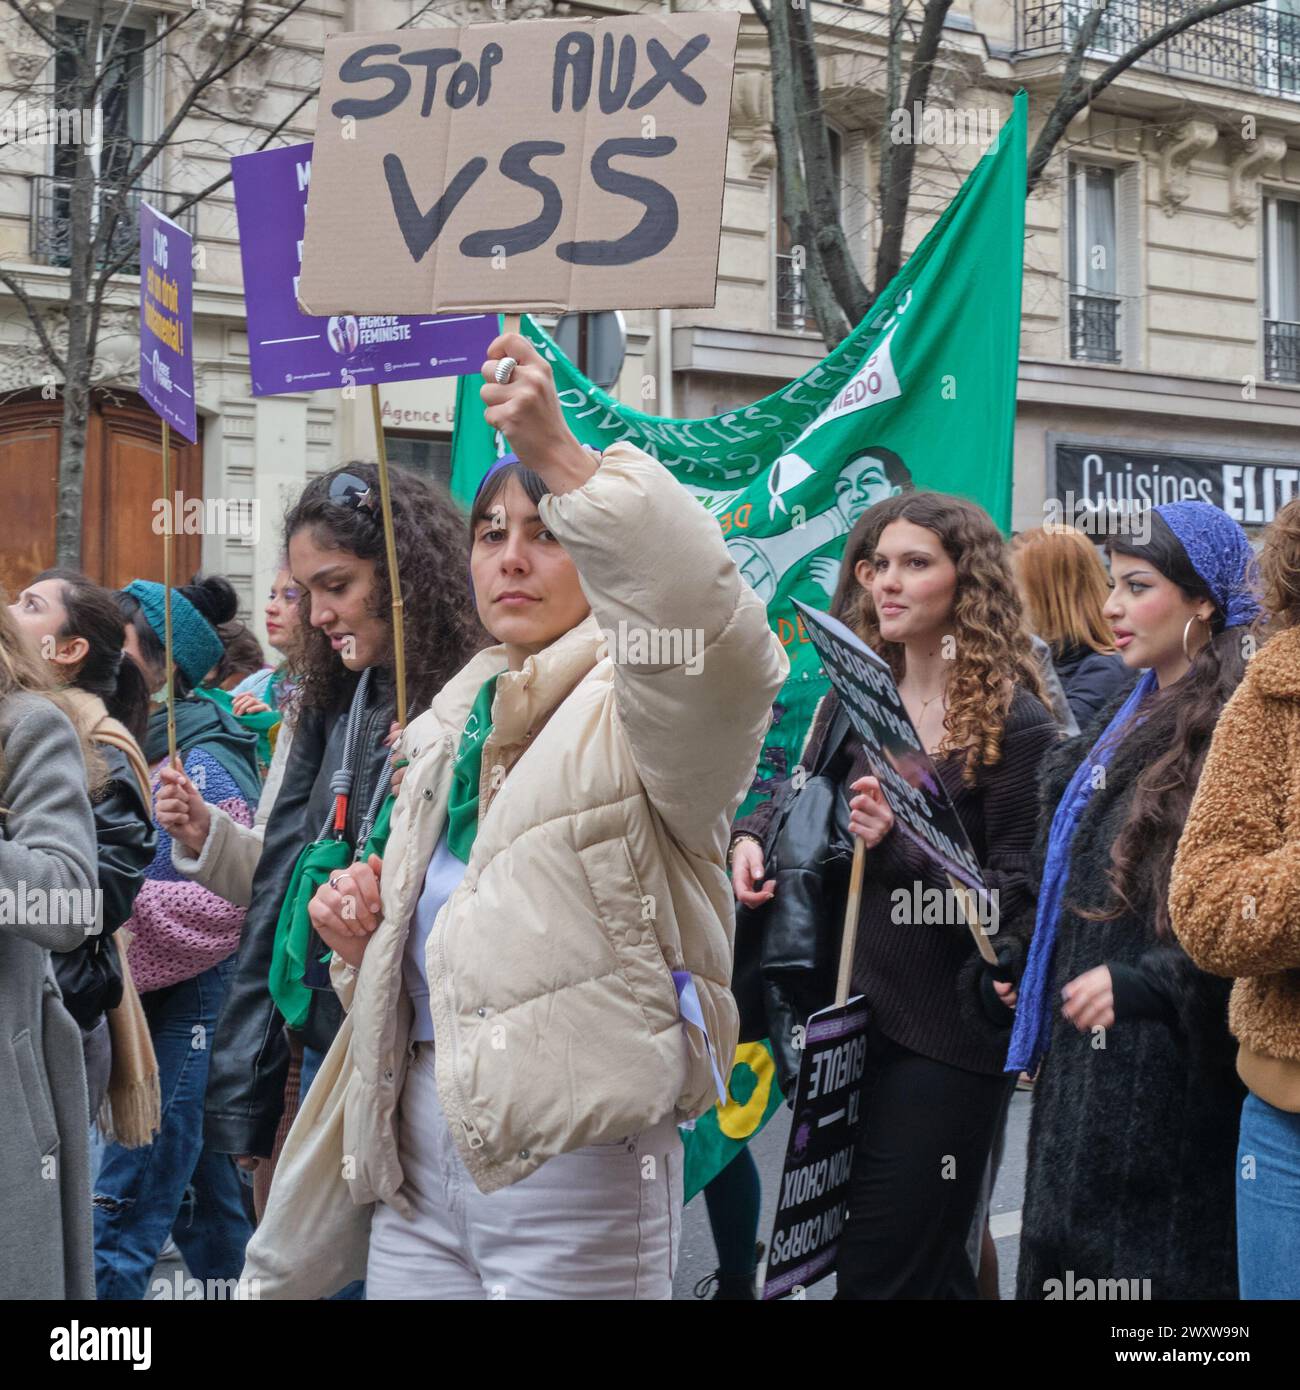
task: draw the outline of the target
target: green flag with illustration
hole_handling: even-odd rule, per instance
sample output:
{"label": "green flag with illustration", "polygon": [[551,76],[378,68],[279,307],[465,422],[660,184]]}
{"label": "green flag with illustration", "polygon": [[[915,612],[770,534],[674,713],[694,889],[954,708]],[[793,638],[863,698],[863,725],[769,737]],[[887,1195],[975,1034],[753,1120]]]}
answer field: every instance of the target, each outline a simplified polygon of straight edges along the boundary
{"label": "green flag with illustration", "polygon": [[[661,460],[717,519],[742,573],[768,605],[770,621],[791,660],[790,677],[777,702],[774,726],[760,762],[759,778],[787,774],[796,761],[815,704],[827,687],[814,650],[803,632],[791,600],[828,609],[847,533],[871,504],[910,486],[953,492],[982,504],[1004,530],[1009,526],[1023,249],[1026,166],[1026,97],[1017,93],[1009,119],[943,214],[851,335],[807,374],[758,402],[711,418],[690,420],[656,417],[622,404],[582,375],[528,315],[522,328],[550,361],[567,420],[577,439],[598,447],[626,439]],[[505,444],[483,423],[478,378],[461,378],[453,456],[453,494],[467,507],[478,481]]]}
{"label": "green flag with illustration", "polygon": [[[746,810],[768,777],[788,775],[797,761],[812,712],[828,684],[791,601],[829,609],[847,534],[872,504],[912,486],[955,493],[981,504],[1005,531],[1010,524],[1013,434],[1018,363],[1026,175],[1026,96],[1015,96],[1010,117],[946,210],[850,336],[804,376],[753,404],[706,419],[662,419],[622,404],[586,378],[527,315],[521,328],[551,363],[566,420],[579,441],[599,447],[624,439],[658,457],[716,518],[741,572],[767,604],[770,622],[791,659],[790,676],[780,695]],[[688,1196],[703,1187],[759,1130],[781,1100],[769,1051],[760,1043],[740,1047],[730,1076],[728,1105],[708,1111],[686,1136]],[[452,494],[468,509],[480,477],[507,445],[483,423],[478,377],[460,379],[453,453]]]}

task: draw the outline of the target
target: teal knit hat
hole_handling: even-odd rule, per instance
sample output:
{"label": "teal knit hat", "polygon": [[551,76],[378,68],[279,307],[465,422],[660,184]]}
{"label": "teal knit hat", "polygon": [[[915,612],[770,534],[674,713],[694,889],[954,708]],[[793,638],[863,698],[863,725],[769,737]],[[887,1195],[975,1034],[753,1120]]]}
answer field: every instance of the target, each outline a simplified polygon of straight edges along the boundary
{"label": "teal knit hat", "polygon": [[[171,593],[173,657],[191,685],[198,685],[223,655],[223,643],[215,628],[179,590],[172,588]],[[150,626],[161,644],[165,640],[164,585],[153,581],[134,580],[122,590],[137,599]]]}

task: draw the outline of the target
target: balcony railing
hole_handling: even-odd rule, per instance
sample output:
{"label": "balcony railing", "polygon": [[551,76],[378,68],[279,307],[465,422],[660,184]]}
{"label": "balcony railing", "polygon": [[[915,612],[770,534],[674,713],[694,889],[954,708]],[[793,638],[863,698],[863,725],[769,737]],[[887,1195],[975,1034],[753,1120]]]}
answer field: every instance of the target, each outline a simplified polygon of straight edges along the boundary
{"label": "balcony railing", "polygon": [[793,255],[777,253],[776,258],[776,328],[803,332],[811,326],[811,316],[808,310],[804,273],[802,267]]}
{"label": "balcony railing", "polygon": [[1072,358],[1085,361],[1117,363],[1121,360],[1118,331],[1120,301],[1116,298],[1091,294],[1070,293],[1070,353]]}
{"label": "balcony railing", "polygon": [[[1300,98],[1300,15],[1253,5],[1205,20],[1156,48],[1136,65],[1136,70],[1153,70]],[[1112,0],[1094,36],[1090,51],[1105,56],[1118,56],[1195,7],[1193,0]],[[1023,0],[1018,5],[1017,51],[1022,54],[1070,49],[1091,8],[1090,0],[1067,0],[1063,3],[1028,3]]]}
{"label": "balcony railing", "polygon": [[[48,176],[32,176],[31,181],[30,250],[34,261],[62,267],[69,265],[71,238],[70,201],[71,185],[69,181]],[[128,258],[121,273],[134,274],[139,272],[139,207],[142,199],[163,210],[177,195],[155,188],[133,187],[125,193],[125,204],[99,261],[99,265],[112,264],[125,254]],[[193,236],[196,226],[196,206],[190,206],[175,220]],[[92,213],[92,227],[102,213],[104,193],[101,189],[96,195],[101,201],[97,210]]]}
{"label": "balcony railing", "polygon": [[1300,384],[1300,323],[1288,321],[1264,320],[1265,376],[1267,380],[1292,384]]}

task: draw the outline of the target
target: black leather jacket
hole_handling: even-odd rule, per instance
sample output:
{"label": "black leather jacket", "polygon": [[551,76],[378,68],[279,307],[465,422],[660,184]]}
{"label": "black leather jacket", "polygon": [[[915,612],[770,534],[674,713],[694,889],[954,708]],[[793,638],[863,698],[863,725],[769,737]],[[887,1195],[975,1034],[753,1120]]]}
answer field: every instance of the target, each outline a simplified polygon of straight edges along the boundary
{"label": "black leather jacket", "polygon": [[85,1031],[95,1026],[106,1011],[119,1004],[123,987],[113,934],[130,916],[133,903],[156,852],[156,832],[150,808],[142,799],[141,790],[123,751],[108,745],[95,745],[108,766],[109,778],[92,802],[97,844],[98,882],[102,904],[101,934],[90,938],[70,952],[53,955],[53,964],[66,1007]]}
{"label": "black leather jacket", "polygon": [[[331,775],[341,765],[348,712],[300,711],[281,787],[269,817],[236,960],[235,972],[216,1027],[205,1104],[205,1136],[216,1152],[270,1157],[283,1109],[283,1094],[289,1059],[284,1021],[270,995],[268,981],[277,921],[300,851],[319,836],[334,799],[329,786]],[[379,680],[358,738],[357,773],[349,803],[347,835],[353,843],[379,778],[390,778],[389,750],[382,745],[394,716],[391,681]],[[328,1049],[342,1022],[343,1010],[332,989],[315,992],[307,1022],[299,1035],[306,1046]]]}

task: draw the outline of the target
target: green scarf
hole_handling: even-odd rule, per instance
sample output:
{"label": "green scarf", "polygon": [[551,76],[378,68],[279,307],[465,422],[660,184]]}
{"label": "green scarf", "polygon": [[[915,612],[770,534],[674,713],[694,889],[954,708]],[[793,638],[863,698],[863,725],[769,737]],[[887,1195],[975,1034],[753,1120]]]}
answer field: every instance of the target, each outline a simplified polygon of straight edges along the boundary
{"label": "green scarf", "polygon": [[[314,841],[303,849],[296,863],[277,924],[268,983],[270,993],[288,1026],[299,1029],[307,1023],[313,991],[304,981],[311,930],[307,907],[318,888],[335,872],[354,862],[353,850],[346,840],[333,838]],[[480,688],[464,730],[454,764],[449,800],[447,833],[449,849],[463,862],[467,862],[478,829],[478,803],[483,747],[492,728],[491,713],[497,677],[493,676]],[[387,795],[361,853],[355,857],[364,861],[371,853],[383,857],[389,835],[395,796]],[[320,962],[330,959],[327,951]]]}
{"label": "green scarf", "polygon": [[273,705],[270,710],[236,716],[233,711],[233,695],[219,687],[199,686],[193,689],[194,695],[210,701],[222,709],[243,728],[251,731],[257,735],[257,758],[261,775],[265,776],[273,755],[272,733],[280,723],[283,716]]}
{"label": "green scarf", "polygon": [[[304,981],[311,930],[308,906],[316,891],[334,872],[348,867],[357,860],[366,861],[372,853],[383,857],[390,831],[395,796],[390,793],[385,799],[361,853],[355,857],[348,840],[331,838],[313,841],[302,850],[296,862],[277,923],[268,982],[271,995],[287,1024],[295,1029],[306,1025],[313,991]],[[319,958],[322,965],[329,961],[331,953],[327,951]]]}
{"label": "green scarf", "polygon": [[478,693],[463,731],[454,763],[448,804],[446,833],[449,850],[461,861],[467,863],[477,833],[479,816],[479,796],[483,748],[492,729],[491,711],[499,673],[487,679]]}

